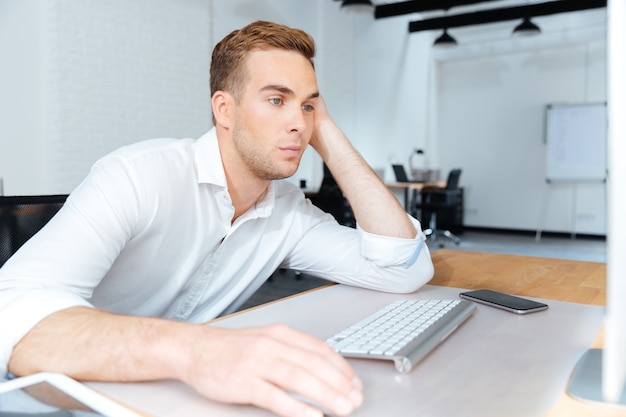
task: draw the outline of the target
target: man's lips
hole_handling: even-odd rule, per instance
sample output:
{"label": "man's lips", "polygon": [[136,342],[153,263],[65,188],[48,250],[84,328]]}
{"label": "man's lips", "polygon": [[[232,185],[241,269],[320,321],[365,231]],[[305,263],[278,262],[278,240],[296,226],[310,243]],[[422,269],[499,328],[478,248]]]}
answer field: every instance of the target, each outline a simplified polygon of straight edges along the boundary
{"label": "man's lips", "polygon": [[302,150],[302,147],[297,145],[292,145],[294,146],[288,146],[280,147],[279,149],[284,153],[291,156],[299,156]]}

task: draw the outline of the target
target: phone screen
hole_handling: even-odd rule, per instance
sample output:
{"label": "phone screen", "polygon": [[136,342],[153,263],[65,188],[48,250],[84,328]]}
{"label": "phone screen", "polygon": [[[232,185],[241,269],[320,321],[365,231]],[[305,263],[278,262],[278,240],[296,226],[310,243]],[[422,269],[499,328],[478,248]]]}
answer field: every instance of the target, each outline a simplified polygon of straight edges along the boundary
{"label": "phone screen", "polygon": [[472,300],[484,304],[500,308],[520,314],[521,314],[544,310],[548,308],[546,304],[523,298],[490,290],[475,290],[477,291],[472,291],[461,293],[461,298]]}
{"label": "phone screen", "polygon": [[76,416],[93,417],[104,416],[104,415],[94,411],[89,407],[64,392],[48,382],[41,382],[16,390],[0,393],[0,417],[32,417],[36,416],[55,417],[72,417]]}

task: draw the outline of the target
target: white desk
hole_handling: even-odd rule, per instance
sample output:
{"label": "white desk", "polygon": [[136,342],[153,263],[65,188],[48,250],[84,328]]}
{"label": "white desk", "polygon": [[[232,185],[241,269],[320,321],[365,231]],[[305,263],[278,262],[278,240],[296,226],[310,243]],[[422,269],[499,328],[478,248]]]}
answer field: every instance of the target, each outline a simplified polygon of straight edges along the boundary
{"label": "white desk", "polygon": [[[365,404],[354,413],[355,417],[407,416],[420,415],[433,416],[528,417],[544,415],[559,397],[578,358],[594,339],[603,321],[604,307],[547,300],[550,310],[526,316],[518,316],[482,305],[472,317],[409,374],[398,374],[390,361],[350,360],[364,383]],[[382,293],[338,285],[307,293],[224,319],[212,324],[227,327],[241,327],[266,324],[279,321],[323,339],[394,299],[404,298],[457,298],[459,289],[439,286],[427,286],[414,294],[402,295]],[[251,407],[219,404],[204,398],[177,381],[157,381],[153,382],[128,384],[90,383],[96,389],[152,416],[271,416],[269,412]]]}

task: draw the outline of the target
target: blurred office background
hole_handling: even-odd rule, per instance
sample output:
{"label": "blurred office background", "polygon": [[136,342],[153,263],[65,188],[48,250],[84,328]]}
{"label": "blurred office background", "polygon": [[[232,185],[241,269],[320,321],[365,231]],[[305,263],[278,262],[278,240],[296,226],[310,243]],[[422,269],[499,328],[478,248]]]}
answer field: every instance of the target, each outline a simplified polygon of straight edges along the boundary
{"label": "blurred office background", "polygon": [[[538,3],[543,1],[501,0],[442,10],[375,19],[372,13],[353,13],[335,0],[296,1],[292,0],[1,0],[0,5],[0,171],[4,195],[67,194],[80,182],[96,159],[121,145],[155,137],[198,137],[211,126],[208,69],[212,46],[227,33],[259,18],[302,28],[314,36],[318,46],[316,65],[320,87],[333,116],[371,166],[392,181],[391,163],[405,164],[416,148],[425,151],[420,164],[440,171],[443,178],[452,168],[463,168],[461,184],[464,190],[463,224],[470,230],[542,231],[555,234],[604,237],[606,230],[605,183],[596,181],[546,183],[545,115],[548,104],[606,102],[606,8],[533,17],[542,33],[528,38],[511,35],[518,21],[507,21],[449,29],[459,45],[444,50],[432,46],[441,30],[408,33],[409,22],[447,14]],[[322,161],[309,150],[292,181],[306,180],[311,187],[322,182]]]}

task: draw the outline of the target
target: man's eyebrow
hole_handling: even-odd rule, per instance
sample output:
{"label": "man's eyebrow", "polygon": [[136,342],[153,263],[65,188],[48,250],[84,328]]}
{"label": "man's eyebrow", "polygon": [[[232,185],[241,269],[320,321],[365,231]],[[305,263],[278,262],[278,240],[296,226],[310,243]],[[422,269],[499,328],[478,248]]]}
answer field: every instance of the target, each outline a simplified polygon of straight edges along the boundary
{"label": "man's eyebrow", "polygon": [[276,91],[286,95],[295,95],[294,91],[289,88],[285,86],[279,85],[267,85],[263,87],[262,87],[260,91]]}
{"label": "man's eyebrow", "polygon": [[[276,91],[285,95],[294,96],[295,92],[291,89],[285,86],[281,85],[268,85],[263,87],[260,91]],[[316,92],[310,94],[307,98],[308,99],[318,98],[320,95],[320,93],[316,91]]]}

